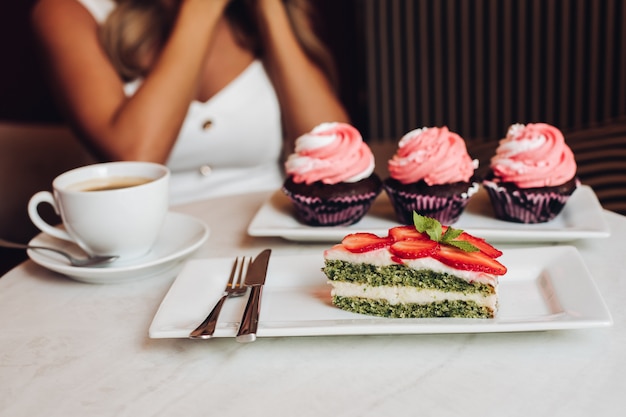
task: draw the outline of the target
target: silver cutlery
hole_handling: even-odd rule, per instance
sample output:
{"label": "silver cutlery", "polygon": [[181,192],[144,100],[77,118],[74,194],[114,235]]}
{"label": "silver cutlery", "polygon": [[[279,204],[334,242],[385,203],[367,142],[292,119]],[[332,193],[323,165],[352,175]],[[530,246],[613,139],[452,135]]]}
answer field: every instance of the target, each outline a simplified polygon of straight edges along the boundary
{"label": "silver cutlery", "polygon": [[24,249],[45,250],[57,253],[67,258],[72,266],[81,267],[97,266],[109,263],[117,259],[119,256],[91,256],[84,258],[77,258],[62,250],[55,248],[42,246],[17,243],[8,241],[0,238],[0,246],[2,247],[16,249]]}
{"label": "silver cutlery", "polygon": [[265,282],[269,260],[271,253],[271,249],[266,249],[259,254],[254,260],[248,269],[245,281],[246,286],[252,287],[244,312],[238,333],[236,337],[237,342],[247,343],[255,341],[259,318],[262,289]]}
{"label": "silver cutlery", "polygon": [[251,259],[245,257],[239,258],[235,259],[228,282],[221,297],[213,309],[205,319],[196,329],[191,332],[189,337],[193,339],[208,339],[212,337],[215,331],[216,326],[219,314],[226,299],[236,297],[242,296],[246,293],[247,289],[243,281],[244,271],[250,265]]}

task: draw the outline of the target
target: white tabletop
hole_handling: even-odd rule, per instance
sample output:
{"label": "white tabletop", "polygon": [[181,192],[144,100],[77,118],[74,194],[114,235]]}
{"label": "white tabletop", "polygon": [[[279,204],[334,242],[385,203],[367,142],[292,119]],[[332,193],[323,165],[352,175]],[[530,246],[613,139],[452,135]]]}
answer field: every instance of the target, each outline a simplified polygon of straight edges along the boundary
{"label": "white tabletop", "polygon": [[[603,213],[613,232],[610,238],[575,242],[613,316],[614,326],[593,329],[513,333],[259,338],[252,344],[240,344],[229,338],[209,340],[171,339],[149,339],[148,327],[175,277],[174,271],[135,282],[112,285],[83,284],[48,271],[28,260],[0,279],[0,416],[228,416],[375,416],[408,415],[445,416],[619,416],[626,410],[624,382],[626,371],[626,259],[623,242],[626,235],[626,218],[610,212]],[[205,220],[212,232],[207,242],[191,257],[200,258],[254,254],[268,246],[277,254],[320,253],[328,244],[299,244],[276,238],[254,238],[246,235],[248,223],[269,194],[258,193],[190,204],[173,209]]]}

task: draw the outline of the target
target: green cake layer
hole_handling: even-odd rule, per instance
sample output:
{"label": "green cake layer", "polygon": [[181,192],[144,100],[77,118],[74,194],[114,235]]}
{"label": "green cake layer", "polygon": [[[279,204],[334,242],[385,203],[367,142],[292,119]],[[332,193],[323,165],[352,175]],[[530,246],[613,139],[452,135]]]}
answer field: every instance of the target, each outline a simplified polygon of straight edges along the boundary
{"label": "green cake layer", "polygon": [[443,317],[466,318],[493,318],[495,313],[490,308],[483,306],[471,301],[453,300],[446,300],[423,305],[414,303],[393,305],[384,300],[377,300],[355,297],[349,297],[333,296],[332,303],[341,309],[357,313],[390,318],[434,318]]}
{"label": "green cake layer", "polygon": [[323,270],[330,281],[339,281],[372,286],[403,286],[451,292],[459,292],[465,294],[479,293],[486,296],[494,293],[494,288],[490,285],[477,282],[470,282],[446,273],[440,273],[429,270],[415,270],[400,264],[396,264],[388,266],[377,266],[369,264],[355,264],[339,260],[326,260]]}

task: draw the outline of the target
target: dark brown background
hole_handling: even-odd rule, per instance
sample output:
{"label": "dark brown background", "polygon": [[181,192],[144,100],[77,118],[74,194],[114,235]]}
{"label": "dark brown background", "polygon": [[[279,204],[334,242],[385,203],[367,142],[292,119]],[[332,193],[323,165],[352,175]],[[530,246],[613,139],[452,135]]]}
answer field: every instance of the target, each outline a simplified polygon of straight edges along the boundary
{"label": "dark brown background", "polygon": [[39,63],[35,50],[33,37],[29,26],[28,13],[35,0],[26,0],[14,1],[1,1],[0,8],[0,53],[2,64],[0,64],[0,121],[51,122],[58,122],[60,119],[51,100],[46,83],[43,76],[44,72]]}

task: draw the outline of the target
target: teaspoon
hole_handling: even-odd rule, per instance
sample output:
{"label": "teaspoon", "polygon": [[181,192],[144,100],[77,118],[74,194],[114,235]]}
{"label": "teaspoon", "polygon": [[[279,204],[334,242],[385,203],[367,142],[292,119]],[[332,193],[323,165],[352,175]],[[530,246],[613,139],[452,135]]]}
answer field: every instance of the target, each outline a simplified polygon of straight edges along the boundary
{"label": "teaspoon", "polygon": [[17,249],[29,249],[46,250],[55,252],[67,258],[72,266],[82,267],[95,266],[112,262],[118,258],[118,256],[94,256],[83,258],[76,258],[66,252],[55,248],[42,246],[30,245],[7,241],[0,238],[0,245],[1,247]]}

